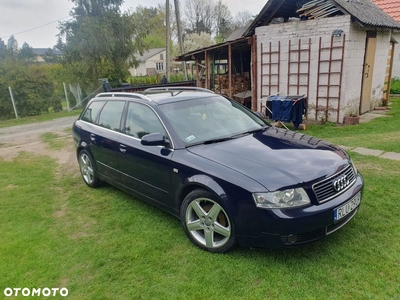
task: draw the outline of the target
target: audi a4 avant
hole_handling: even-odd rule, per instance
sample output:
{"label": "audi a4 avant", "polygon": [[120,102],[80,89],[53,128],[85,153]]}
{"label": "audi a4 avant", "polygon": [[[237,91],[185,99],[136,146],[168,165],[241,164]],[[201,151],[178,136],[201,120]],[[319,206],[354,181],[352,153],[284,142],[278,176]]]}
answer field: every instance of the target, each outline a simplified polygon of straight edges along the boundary
{"label": "audi a4 avant", "polygon": [[317,138],[271,126],[259,116],[235,101],[207,90],[198,88],[153,88],[141,93],[102,93],[90,100],[77,121],[73,124],[73,134],[79,166],[84,181],[89,187],[94,188],[105,182],[115,186],[178,217],[189,240],[198,247],[213,252],[225,252],[237,244],[248,247],[261,248],[272,248],[299,245],[320,240],[347,224],[357,212],[361,202],[363,190],[363,179],[348,155],[343,149]]}

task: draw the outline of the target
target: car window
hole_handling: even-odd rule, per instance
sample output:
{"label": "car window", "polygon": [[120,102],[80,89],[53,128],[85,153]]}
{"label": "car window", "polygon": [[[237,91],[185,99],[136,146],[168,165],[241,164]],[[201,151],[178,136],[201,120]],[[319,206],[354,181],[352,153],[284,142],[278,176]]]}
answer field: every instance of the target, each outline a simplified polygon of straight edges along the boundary
{"label": "car window", "polygon": [[98,124],[99,125],[106,128],[116,131],[120,131],[120,123],[122,115],[123,110],[125,105],[125,101],[108,101],[102,110],[99,117]]}
{"label": "car window", "polygon": [[265,123],[257,117],[251,112],[247,110],[235,101],[231,101],[219,96],[213,96],[185,101],[169,103],[162,105],[161,109],[182,141],[188,145],[212,139],[234,136],[234,135],[252,130],[265,126]]}
{"label": "car window", "polygon": [[93,123],[95,122],[97,116],[101,109],[104,105],[106,101],[95,101],[90,104],[82,116],[81,119],[88,122]]}
{"label": "car window", "polygon": [[145,135],[151,133],[161,133],[165,135],[165,130],[159,119],[152,109],[145,105],[133,102],[130,102],[128,108],[125,127],[124,132],[129,135],[141,139]]}

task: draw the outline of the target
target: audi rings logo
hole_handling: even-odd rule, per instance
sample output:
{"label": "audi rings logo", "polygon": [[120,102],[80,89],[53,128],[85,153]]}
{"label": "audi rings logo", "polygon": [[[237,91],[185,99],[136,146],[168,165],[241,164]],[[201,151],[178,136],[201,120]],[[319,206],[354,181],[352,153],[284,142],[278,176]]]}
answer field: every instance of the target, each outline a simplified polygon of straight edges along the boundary
{"label": "audi rings logo", "polygon": [[344,190],[349,184],[350,182],[346,175],[345,175],[341,177],[335,180],[334,179],[333,186],[334,190],[337,192]]}

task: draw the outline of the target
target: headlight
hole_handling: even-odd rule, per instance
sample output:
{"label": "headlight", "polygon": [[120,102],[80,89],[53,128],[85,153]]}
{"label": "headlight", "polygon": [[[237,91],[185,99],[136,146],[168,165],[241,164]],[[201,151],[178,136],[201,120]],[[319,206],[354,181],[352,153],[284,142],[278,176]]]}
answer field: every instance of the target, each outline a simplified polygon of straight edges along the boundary
{"label": "headlight", "polygon": [[257,207],[269,209],[274,208],[290,208],[297,207],[305,205],[310,204],[310,200],[307,194],[303,188],[298,188],[294,189],[289,189],[281,191],[270,192],[266,193],[253,193],[253,198],[255,202]]}
{"label": "headlight", "polygon": [[358,173],[358,171],[353,161],[352,160],[351,158],[350,161],[350,162],[354,170],[355,175],[359,174]]}

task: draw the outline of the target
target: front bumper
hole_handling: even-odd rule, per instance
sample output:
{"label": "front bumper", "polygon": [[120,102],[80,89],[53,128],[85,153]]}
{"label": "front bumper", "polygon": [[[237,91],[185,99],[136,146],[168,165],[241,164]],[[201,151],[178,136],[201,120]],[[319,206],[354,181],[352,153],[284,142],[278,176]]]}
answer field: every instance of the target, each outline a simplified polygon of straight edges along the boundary
{"label": "front bumper", "polygon": [[243,246],[255,248],[277,248],[294,246],[313,242],[324,239],[328,235],[339,229],[348,223],[358,212],[359,206],[336,223],[334,221],[334,210],[348,201],[358,193],[363,193],[363,177],[358,173],[356,181],[352,187],[343,194],[334,199],[319,205],[314,205],[303,208],[279,210],[281,209],[268,210],[258,209],[257,214],[257,218],[241,218],[239,228],[246,228],[237,232],[238,243]]}

